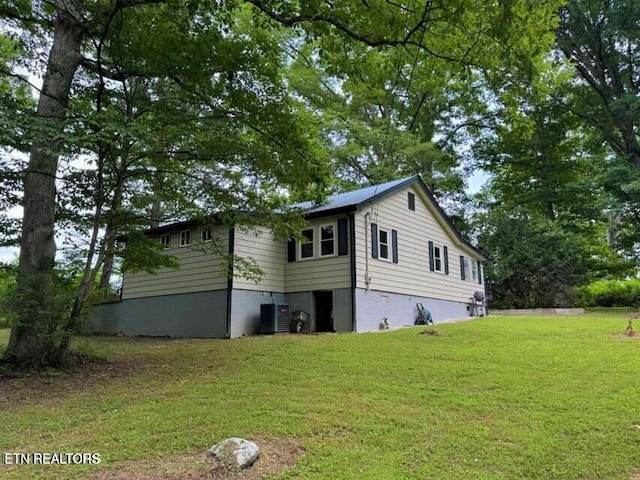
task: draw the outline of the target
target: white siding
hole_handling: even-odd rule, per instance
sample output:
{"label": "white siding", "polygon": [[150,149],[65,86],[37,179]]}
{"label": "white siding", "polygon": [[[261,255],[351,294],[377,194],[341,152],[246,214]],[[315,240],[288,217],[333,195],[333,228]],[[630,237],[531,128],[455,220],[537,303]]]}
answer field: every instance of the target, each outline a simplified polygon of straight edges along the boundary
{"label": "white siding", "polygon": [[[210,252],[206,253],[202,251],[212,244],[207,243],[201,244],[201,230],[193,227],[191,235],[192,247],[179,247],[180,235],[180,230],[172,231],[170,248],[166,249],[166,253],[177,257],[180,264],[180,270],[164,268],[159,270],[156,275],[143,272],[124,274],[122,299],[127,299],[215,290],[227,289],[227,278],[220,266],[221,257]],[[213,229],[214,240],[221,242],[223,249],[228,250],[228,229],[219,227]],[[159,234],[156,238],[159,242]]]}
{"label": "white siding", "polygon": [[[460,254],[475,260],[481,260],[474,251],[458,241],[451,230],[437,213],[433,205],[419,188],[412,187],[386,197],[367,208],[363,208],[355,215],[356,243],[356,282],[358,288],[367,288],[365,281],[366,262],[368,258],[370,282],[369,289],[453,301],[468,302],[475,291],[484,291],[484,284],[461,279],[460,262]],[[378,227],[398,231],[398,263],[371,258],[371,223],[376,223]],[[428,241],[448,247],[449,275],[429,271]],[[408,210],[407,191],[415,194],[415,211]],[[365,220],[366,213],[370,213],[369,219]],[[467,272],[466,278],[471,277],[471,272]],[[365,245],[365,237],[368,241]]]}
{"label": "white siding", "polygon": [[233,283],[234,289],[276,292],[284,293],[285,283],[286,241],[282,240],[275,240],[270,230],[265,227],[257,227],[249,230],[236,227],[235,232],[234,250],[235,254],[248,260],[254,260],[263,272],[263,276],[258,283],[254,281],[235,276]]}
{"label": "white siding", "polygon": [[[337,256],[338,243],[336,242],[336,256],[299,260],[295,262],[285,263],[285,292],[298,292],[318,290],[331,290],[343,288],[351,288],[351,255],[349,245],[349,255]],[[330,217],[312,221],[308,224],[315,227],[319,225],[333,222],[337,223],[338,217]],[[336,230],[336,239],[338,234]]]}

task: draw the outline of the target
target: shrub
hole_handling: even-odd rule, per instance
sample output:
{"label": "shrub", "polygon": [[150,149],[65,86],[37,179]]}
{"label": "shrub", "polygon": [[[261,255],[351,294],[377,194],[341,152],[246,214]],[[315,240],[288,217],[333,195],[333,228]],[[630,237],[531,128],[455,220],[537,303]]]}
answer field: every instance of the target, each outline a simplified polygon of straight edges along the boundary
{"label": "shrub", "polygon": [[587,285],[575,288],[574,291],[576,295],[578,305],[586,307],[640,307],[640,279],[629,279],[627,280],[599,280]]}

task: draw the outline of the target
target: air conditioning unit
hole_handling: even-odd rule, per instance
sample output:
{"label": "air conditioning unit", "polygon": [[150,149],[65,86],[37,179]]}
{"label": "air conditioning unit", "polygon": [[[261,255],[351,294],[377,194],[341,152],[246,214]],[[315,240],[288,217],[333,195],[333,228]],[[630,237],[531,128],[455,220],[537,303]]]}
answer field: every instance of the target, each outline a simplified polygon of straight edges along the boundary
{"label": "air conditioning unit", "polygon": [[262,334],[270,334],[288,332],[290,319],[289,312],[289,306],[286,304],[261,304],[260,311],[260,330]]}

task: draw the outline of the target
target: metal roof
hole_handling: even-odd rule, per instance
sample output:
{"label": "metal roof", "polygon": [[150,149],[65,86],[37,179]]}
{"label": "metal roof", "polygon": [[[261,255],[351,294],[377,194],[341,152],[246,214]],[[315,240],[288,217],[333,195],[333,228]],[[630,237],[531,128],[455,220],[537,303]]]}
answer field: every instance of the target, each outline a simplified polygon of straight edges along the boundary
{"label": "metal roof", "polygon": [[[309,201],[295,204],[290,207],[302,210],[306,218],[310,219],[356,211],[366,205],[392,193],[400,190],[415,183],[424,192],[441,217],[461,243],[469,247],[487,260],[491,261],[490,257],[464,238],[440,206],[420,176],[416,175],[348,192],[330,195],[324,204],[315,204]],[[166,231],[182,227],[183,228],[203,222],[191,219],[190,221],[173,223],[147,230],[144,233],[162,233]]]}
{"label": "metal roof", "polygon": [[378,198],[418,179],[418,175],[388,182],[382,184],[374,185],[357,190],[344,193],[335,194],[328,197],[326,202],[320,205],[316,205],[311,202],[304,202],[293,205],[292,207],[304,210],[306,214],[312,214],[351,207],[355,207]]}
{"label": "metal roof", "polygon": [[364,206],[385,196],[400,190],[412,184],[416,184],[423,191],[438,213],[461,243],[472,249],[487,260],[492,261],[489,256],[465,239],[449,218],[419,175],[415,175],[377,185],[374,185],[353,191],[329,196],[325,204],[315,205],[311,202],[303,202],[292,206],[305,211],[305,216],[310,219],[358,210]]}

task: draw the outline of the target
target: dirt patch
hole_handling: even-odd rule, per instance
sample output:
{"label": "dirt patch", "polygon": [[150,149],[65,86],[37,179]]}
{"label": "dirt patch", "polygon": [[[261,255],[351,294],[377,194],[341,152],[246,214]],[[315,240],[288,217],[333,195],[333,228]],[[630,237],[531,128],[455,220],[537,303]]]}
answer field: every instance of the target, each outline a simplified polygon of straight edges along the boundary
{"label": "dirt patch", "polygon": [[32,403],[45,404],[85,390],[89,390],[95,386],[103,384],[105,380],[124,378],[134,375],[144,370],[147,366],[140,360],[125,358],[121,358],[111,361],[92,359],[64,370],[52,370],[33,373],[25,373],[13,378],[0,378],[0,408],[15,407],[25,403]]}
{"label": "dirt patch", "polygon": [[298,443],[291,440],[275,439],[277,440],[255,440],[261,450],[260,456],[253,466],[240,472],[232,471],[216,465],[215,461],[207,459],[205,455],[205,449],[201,452],[185,455],[178,455],[157,459],[126,462],[116,467],[104,469],[90,476],[80,477],[89,480],[260,480],[279,473],[293,466],[298,458],[304,454],[304,450]]}
{"label": "dirt patch", "polygon": [[633,332],[632,334],[626,333],[614,334],[613,336],[616,338],[638,340],[640,340],[640,332]]}

